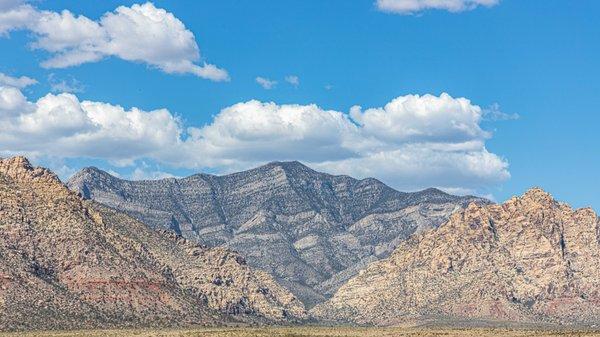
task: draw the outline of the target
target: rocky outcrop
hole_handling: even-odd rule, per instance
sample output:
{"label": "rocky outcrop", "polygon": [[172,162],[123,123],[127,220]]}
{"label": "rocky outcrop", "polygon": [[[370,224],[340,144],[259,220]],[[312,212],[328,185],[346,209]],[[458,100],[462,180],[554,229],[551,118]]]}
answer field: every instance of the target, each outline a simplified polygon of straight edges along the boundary
{"label": "rocky outcrop", "polygon": [[302,319],[306,316],[302,303],[266,273],[249,267],[240,255],[224,248],[208,248],[166,231],[155,231],[124,214],[91,201],[84,200],[66,188],[52,172],[42,168],[33,168],[23,156],[0,160],[0,330],[25,329],[61,329],[121,326],[155,326],[221,323],[229,321],[290,321]]}
{"label": "rocky outcrop", "polygon": [[151,181],[126,181],[94,168],[84,169],[69,180],[68,187],[86,197],[122,211],[155,228],[171,228],[187,238],[211,246],[227,247],[237,251],[247,258],[249,264],[267,271],[310,307],[325,300],[358,271],[369,263],[389,255],[397,245],[413,233],[434,227],[446,221],[452,212],[472,202],[484,204],[485,200],[472,197],[456,197],[434,189],[413,193],[399,192],[374,179],[357,180],[346,176],[334,176],[317,172],[297,162],[276,162],[248,171],[222,176],[199,174],[181,179],[166,179]]}
{"label": "rocky outcrop", "polygon": [[323,319],[344,320],[367,324],[385,325],[432,319],[570,323],[596,323],[600,321],[600,223],[596,214],[589,208],[574,210],[566,204],[559,203],[541,189],[532,189],[520,197],[515,197],[500,205],[471,206],[452,215],[448,222],[436,229],[416,235],[401,244],[390,257],[372,264],[339,289],[331,300],[312,309],[313,314]]}

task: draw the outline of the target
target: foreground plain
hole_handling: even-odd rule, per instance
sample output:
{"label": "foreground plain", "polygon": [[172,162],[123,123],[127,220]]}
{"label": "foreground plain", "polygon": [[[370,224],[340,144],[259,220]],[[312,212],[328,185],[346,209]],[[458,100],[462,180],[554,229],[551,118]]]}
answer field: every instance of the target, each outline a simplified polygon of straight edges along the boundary
{"label": "foreground plain", "polygon": [[173,330],[146,330],[142,329],[136,330],[89,330],[62,332],[28,332],[0,333],[0,337],[102,337],[116,337],[125,336],[148,337],[272,337],[409,337],[433,337],[437,336],[454,337],[464,336],[479,337],[497,336],[510,337],[516,337],[537,336],[544,337],[565,336],[600,337],[600,331],[563,331],[516,329],[487,329],[473,328],[469,329],[417,328],[374,328],[328,327],[298,327],[292,328],[276,327],[268,328],[209,328]]}

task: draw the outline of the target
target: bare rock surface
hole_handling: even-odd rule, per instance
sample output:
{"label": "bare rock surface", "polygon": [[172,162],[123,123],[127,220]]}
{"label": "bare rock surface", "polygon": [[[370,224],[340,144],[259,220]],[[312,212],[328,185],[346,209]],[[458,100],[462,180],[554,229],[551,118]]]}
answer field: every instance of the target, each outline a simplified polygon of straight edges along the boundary
{"label": "bare rock surface", "polygon": [[490,203],[480,198],[452,196],[435,189],[412,193],[399,192],[374,179],[357,180],[347,176],[335,176],[317,172],[297,162],[275,162],[255,169],[223,176],[200,174],[181,179],[165,179],[150,181],[130,181],[119,179],[97,168],[87,168],[74,175],[68,182],[68,187],[88,198],[122,211],[154,228],[171,228],[187,238],[207,245],[231,248],[246,257],[250,265],[263,269],[274,276],[309,307],[325,300],[358,271],[369,263],[388,256],[398,244],[414,233],[434,227],[446,221],[452,212],[472,202],[483,204]]}
{"label": "bare rock surface", "polygon": [[370,265],[338,290],[330,300],[314,308],[311,313],[323,319],[351,321],[366,324],[386,325],[423,320],[478,320],[572,324],[592,324],[600,322],[600,220],[591,208],[573,210],[567,205],[556,201],[545,191],[535,188],[500,205],[469,205],[466,209],[453,214],[448,222],[438,228],[415,235],[403,243],[387,258]]}
{"label": "bare rock surface", "polygon": [[37,329],[63,329],[105,327],[187,325],[196,324],[217,324],[230,321],[245,322],[286,322],[303,319],[306,315],[303,304],[265,272],[251,268],[240,255],[225,248],[207,248],[168,231],[156,231],[122,213],[82,198],[66,188],[52,172],[42,168],[33,168],[23,156],[0,160],[0,330]]}

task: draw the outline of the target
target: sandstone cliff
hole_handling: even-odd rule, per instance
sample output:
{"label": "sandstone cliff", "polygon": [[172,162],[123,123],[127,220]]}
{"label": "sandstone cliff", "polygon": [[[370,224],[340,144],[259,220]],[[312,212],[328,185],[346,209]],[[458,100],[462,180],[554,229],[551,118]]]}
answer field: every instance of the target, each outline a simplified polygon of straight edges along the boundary
{"label": "sandstone cliff", "polygon": [[276,162],[255,169],[223,176],[200,174],[181,179],[164,179],[152,181],[126,181],[94,168],[84,169],[69,180],[68,186],[86,197],[120,210],[156,228],[171,228],[186,237],[210,246],[224,246],[239,252],[248,259],[249,264],[272,274],[309,307],[323,301],[367,264],[387,256],[402,241],[415,232],[434,227],[446,221],[452,212],[472,202],[483,203],[488,201],[471,197],[456,197],[434,189],[413,193],[399,192],[374,179],[357,180],[346,176],[334,176],[317,172],[297,162]]}
{"label": "sandstone cliff", "polygon": [[455,213],[448,222],[436,229],[415,236],[401,244],[390,257],[370,265],[337,291],[331,300],[313,309],[311,313],[323,319],[346,320],[361,323],[385,325],[430,319],[514,321],[525,322],[591,323],[600,321],[600,223],[596,214],[589,208],[574,210],[567,205],[557,202],[547,193],[539,189],[532,189],[522,196],[513,198],[501,205],[480,206],[472,204],[465,210]]}
{"label": "sandstone cliff", "polygon": [[52,172],[42,168],[33,168],[24,157],[0,160],[0,330],[15,329],[42,329],[119,326],[152,326],[223,323],[229,321],[285,321],[303,319],[306,314],[300,301],[279,285],[267,273],[249,268],[241,256],[224,248],[207,248],[170,233],[151,230],[145,225],[123,214],[90,201],[86,201],[67,189]]}

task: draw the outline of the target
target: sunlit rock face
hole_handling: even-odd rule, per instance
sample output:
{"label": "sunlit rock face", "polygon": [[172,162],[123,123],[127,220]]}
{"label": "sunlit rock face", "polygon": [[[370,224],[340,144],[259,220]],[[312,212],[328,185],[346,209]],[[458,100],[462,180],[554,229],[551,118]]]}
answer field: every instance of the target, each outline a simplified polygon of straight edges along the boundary
{"label": "sunlit rock face", "polygon": [[438,228],[414,236],[401,244],[388,258],[372,264],[338,290],[331,300],[313,309],[312,314],[322,318],[383,325],[433,319],[570,323],[594,324],[600,321],[600,223],[597,215],[589,208],[574,210],[567,205],[556,201],[547,193],[540,189],[533,189],[519,197],[515,197],[500,205],[471,205],[453,215],[450,220]]}
{"label": "sunlit rock face", "polygon": [[302,303],[266,273],[249,267],[242,256],[225,248],[209,248],[190,241],[165,230],[157,231],[122,213],[82,198],[70,190],[51,172],[42,168],[33,168],[23,156],[0,160],[0,330],[33,329],[63,329],[105,327],[188,325],[219,324],[233,321],[260,322],[290,322],[304,319],[306,314]]}

